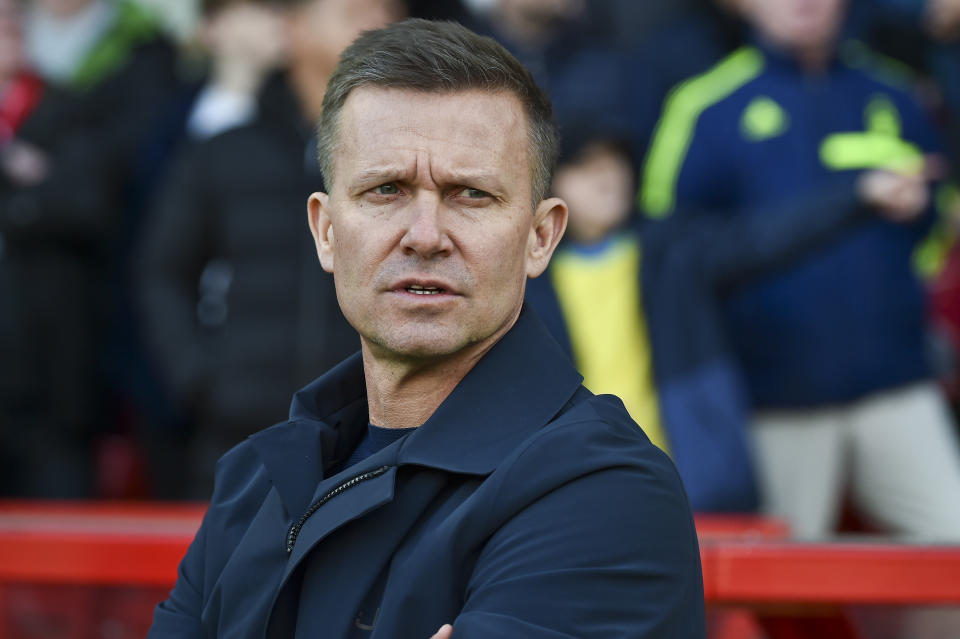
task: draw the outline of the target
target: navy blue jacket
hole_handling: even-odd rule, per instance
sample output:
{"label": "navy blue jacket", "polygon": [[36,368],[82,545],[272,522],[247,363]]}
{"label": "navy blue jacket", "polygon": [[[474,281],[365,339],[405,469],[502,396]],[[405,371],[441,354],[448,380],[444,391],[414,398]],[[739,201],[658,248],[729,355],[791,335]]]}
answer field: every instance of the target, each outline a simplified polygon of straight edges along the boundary
{"label": "navy blue jacket", "polygon": [[[910,148],[914,154],[937,148],[935,133],[908,85],[879,71],[863,49],[852,45],[823,74],[806,75],[792,60],[773,50],[760,47],[743,48],[706,73],[679,86],[668,100],[645,167],[642,197],[651,214],[666,215],[674,205],[677,212],[713,209],[721,219],[747,215],[769,216],[838,175],[850,175],[889,160],[889,148]],[[919,380],[929,375],[924,348],[925,304],[924,290],[912,271],[911,255],[929,227],[930,216],[922,222],[905,226],[877,220],[863,225],[854,233],[731,297],[724,316],[737,354],[742,363],[754,405],[767,408],[797,408],[849,401],[868,393]]]}
{"label": "navy blue jacket", "polygon": [[251,437],[220,460],[214,496],[204,521],[183,562],[170,598],[158,606],[149,639],[211,637],[369,637],[427,639],[444,623],[453,623],[457,639],[594,637],[693,638],[704,637],[704,603],[696,532],[679,478],[669,459],[648,441],[615,397],[592,395],[581,386],[581,378],[533,314],[525,311],[514,328],[476,365],[422,427],[360,463],[328,478],[323,473],[349,454],[367,427],[367,407],[361,359],[356,355],[296,394],[290,420]]}
{"label": "navy blue jacket", "polygon": [[[641,245],[641,266],[638,278],[651,347],[653,367],[661,417],[674,459],[693,507],[698,512],[741,512],[755,510],[759,502],[751,455],[745,435],[750,411],[747,393],[724,326],[723,302],[742,287],[842,238],[844,234],[875,217],[857,201],[852,176],[836,176],[823,185],[764,215],[759,212],[727,219],[706,213],[686,213],[640,224],[633,234]],[[527,299],[571,358],[572,349],[559,302],[547,274],[528,283]]]}

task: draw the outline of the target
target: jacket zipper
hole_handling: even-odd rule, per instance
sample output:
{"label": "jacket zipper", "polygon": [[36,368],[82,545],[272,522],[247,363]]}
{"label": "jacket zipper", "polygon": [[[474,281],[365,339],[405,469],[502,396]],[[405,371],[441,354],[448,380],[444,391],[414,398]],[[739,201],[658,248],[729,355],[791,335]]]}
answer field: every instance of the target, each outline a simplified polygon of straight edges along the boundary
{"label": "jacket zipper", "polygon": [[299,534],[306,521],[321,507],[332,498],[361,483],[382,475],[389,470],[389,466],[383,466],[354,477],[331,490],[311,505],[298,521],[291,525],[286,536],[286,551],[288,555],[291,554]]}

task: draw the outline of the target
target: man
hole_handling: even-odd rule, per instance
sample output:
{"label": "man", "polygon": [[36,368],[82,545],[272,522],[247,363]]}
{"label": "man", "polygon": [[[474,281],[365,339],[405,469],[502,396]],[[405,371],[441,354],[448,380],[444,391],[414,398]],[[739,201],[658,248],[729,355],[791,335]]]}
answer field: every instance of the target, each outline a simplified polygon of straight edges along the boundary
{"label": "man", "polygon": [[524,69],[501,46],[452,23],[410,21],[363,35],[345,52],[325,95],[318,150],[328,192],[310,196],[309,221],[322,265],[333,273],[340,307],[361,336],[362,351],[296,394],[289,421],[251,437],[220,460],[214,497],[169,599],[158,606],[151,638],[220,636],[429,637],[438,631],[474,637],[704,637],[703,595],[695,530],[674,466],[646,438],[615,397],[594,397],[534,315],[521,309],[526,279],[542,273],[566,225],[564,201],[546,197],[555,145],[549,102]]}
{"label": "man", "polygon": [[289,69],[265,80],[254,121],[189,147],[174,164],[143,235],[140,294],[148,345],[155,356],[163,379],[194,426],[182,446],[173,446],[172,458],[185,448],[186,465],[154,460],[160,478],[168,467],[177,467],[176,477],[164,480],[168,493],[199,500],[210,496],[215,460],[248,435],[285,417],[291,393],[357,350],[357,337],[336,306],[332,279],[320,269],[298,211],[307,195],[323,186],[314,156],[313,129],[328,80],[342,51],[361,31],[382,27],[399,16],[403,4],[394,0],[293,0],[282,15]]}
{"label": "man", "polygon": [[[783,270],[735,293],[726,308],[726,319],[756,413],[752,431],[766,510],[787,518],[801,537],[820,537],[834,530],[847,477],[855,503],[870,522],[893,531],[942,539],[960,539],[960,515],[955,497],[960,491],[960,455],[945,406],[932,380],[925,354],[925,293],[911,269],[911,256],[929,228],[930,214],[904,225],[876,218]],[[882,70],[861,47],[836,47],[845,9],[843,0],[743,0],[742,7],[755,29],[755,46],[740,49],[709,71],[680,85],[668,99],[645,168],[640,200],[654,218],[704,208],[738,221],[785,215],[786,207],[820,188],[874,168],[925,178],[924,154],[937,148],[935,134],[908,85]]]}

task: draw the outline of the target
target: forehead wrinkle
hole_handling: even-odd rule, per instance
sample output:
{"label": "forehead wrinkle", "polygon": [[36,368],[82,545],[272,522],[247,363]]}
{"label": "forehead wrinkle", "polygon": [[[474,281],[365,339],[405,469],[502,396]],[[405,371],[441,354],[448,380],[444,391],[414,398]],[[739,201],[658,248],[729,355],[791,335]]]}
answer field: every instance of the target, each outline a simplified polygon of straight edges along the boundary
{"label": "forehead wrinkle", "polygon": [[353,178],[353,182],[360,184],[376,181],[383,179],[405,179],[416,172],[416,160],[413,165],[395,163],[389,164],[374,164],[370,166],[361,168],[357,171]]}
{"label": "forehead wrinkle", "polygon": [[[444,103],[448,97],[458,97],[463,94],[424,94],[412,92],[414,108],[407,104],[398,109],[383,110],[386,105],[378,97],[402,92],[363,89],[351,96],[344,111],[343,132],[352,148],[354,175],[372,179],[390,171],[389,179],[425,180],[434,184],[473,186],[489,191],[509,189],[519,175],[501,175],[498,168],[505,164],[505,158],[521,157],[529,170],[533,169],[529,151],[529,133],[525,114],[519,101],[513,95],[505,105],[501,95],[478,92],[483,101],[443,110],[439,116],[429,108],[418,108],[417,99],[425,106]],[[504,130],[524,133],[520,135],[503,135]]]}

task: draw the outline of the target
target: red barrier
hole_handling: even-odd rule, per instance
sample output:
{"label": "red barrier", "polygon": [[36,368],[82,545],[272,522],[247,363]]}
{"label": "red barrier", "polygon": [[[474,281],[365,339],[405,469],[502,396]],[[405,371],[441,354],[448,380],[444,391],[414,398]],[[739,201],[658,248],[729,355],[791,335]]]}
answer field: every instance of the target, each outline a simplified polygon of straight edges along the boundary
{"label": "red barrier", "polygon": [[744,543],[739,542],[704,543],[702,554],[706,600],[728,604],[827,604],[960,605],[960,547],[931,547],[902,544],[861,542],[855,543],[808,544],[784,542]]}
{"label": "red barrier", "polygon": [[[0,636],[19,639],[34,636],[6,629],[30,624],[17,622],[25,613],[33,624],[47,609],[71,633],[35,636],[94,637],[100,634],[80,632],[91,624],[113,623],[116,637],[141,636],[150,623],[148,611],[174,582],[178,563],[201,521],[204,505],[0,502]],[[806,545],[788,540],[789,529],[779,521],[754,517],[697,516],[697,526],[700,539],[706,601],[713,607],[746,606],[758,612],[769,637],[855,637],[843,616],[843,606],[855,604],[924,605],[960,603],[960,547],[939,547],[864,541]]]}
{"label": "red barrier", "polygon": [[183,505],[36,503],[0,501],[0,582],[64,584],[68,583],[167,586],[171,585],[176,577],[176,568],[199,525],[204,509],[200,504]]}

